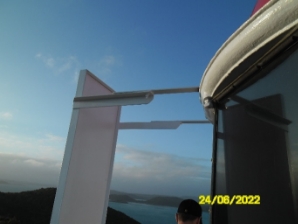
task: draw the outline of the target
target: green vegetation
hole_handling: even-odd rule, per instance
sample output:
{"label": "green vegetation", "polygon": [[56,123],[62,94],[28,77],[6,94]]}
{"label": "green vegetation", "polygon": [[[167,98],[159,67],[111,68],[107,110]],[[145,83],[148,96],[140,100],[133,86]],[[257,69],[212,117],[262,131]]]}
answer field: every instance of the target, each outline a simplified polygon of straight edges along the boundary
{"label": "green vegetation", "polygon": [[[37,223],[46,223],[48,224],[50,219],[56,190],[55,188],[46,188],[48,189],[43,189],[18,193],[0,193],[0,216],[11,219],[15,217],[21,223]],[[10,223],[9,221],[5,223]]]}
{"label": "green vegetation", "polygon": [[[45,188],[47,189],[42,189],[17,193],[4,193],[0,192],[0,224],[49,224],[55,196],[56,188]],[[121,223],[132,224],[141,224],[134,220],[123,213],[110,208],[108,208],[106,224],[117,224]]]}

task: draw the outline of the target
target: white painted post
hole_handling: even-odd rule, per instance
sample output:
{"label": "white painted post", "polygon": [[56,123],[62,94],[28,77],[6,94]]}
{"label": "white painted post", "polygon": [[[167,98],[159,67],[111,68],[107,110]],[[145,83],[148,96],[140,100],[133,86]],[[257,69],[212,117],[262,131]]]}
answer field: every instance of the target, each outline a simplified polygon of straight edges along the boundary
{"label": "white painted post", "polygon": [[[60,177],[51,218],[51,224],[80,224],[85,223],[100,224],[104,224],[106,220],[106,214],[108,203],[110,187],[118,130],[121,106],[112,106],[110,107],[89,108],[81,109],[73,109],[71,121],[65,151]],[[81,70],[77,90],[76,97],[112,94],[113,90],[87,70]]]}

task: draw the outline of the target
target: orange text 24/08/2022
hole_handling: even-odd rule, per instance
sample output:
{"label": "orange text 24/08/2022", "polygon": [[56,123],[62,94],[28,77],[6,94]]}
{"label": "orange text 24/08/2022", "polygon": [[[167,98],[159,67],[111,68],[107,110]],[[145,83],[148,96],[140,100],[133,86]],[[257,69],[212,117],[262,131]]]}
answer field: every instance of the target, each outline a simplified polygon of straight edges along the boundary
{"label": "orange text 24/08/2022", "polygon": [[197,198],[199,199],[199,204],[207,204],[212,205],[217,204],[230,205],[234,204],[239,205],[260,205],[260,195],[236,195],[232,196],[226,195],[216,195],[213,197],[212,197],[209,195],[201,195]]}

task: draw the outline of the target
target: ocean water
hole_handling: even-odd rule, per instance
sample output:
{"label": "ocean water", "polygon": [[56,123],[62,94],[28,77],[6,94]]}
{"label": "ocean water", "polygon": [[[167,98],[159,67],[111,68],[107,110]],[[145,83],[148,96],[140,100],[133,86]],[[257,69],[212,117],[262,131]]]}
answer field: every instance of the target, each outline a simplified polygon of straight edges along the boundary
{"label": "ocean water", "polygon": [[[176,224],[175,218],[175,214],[177,210],[178,209],[173,207],[159,206],[152,205],[137,203],[125,203],[109,202],[109,206],[112,208],[122,212],[134,219],[143,224]],[[209,224],[209,213],[203,212],[202,219],[203,217],[203,223],[205,224]]]}
{"label": "ocean water", "polygon": [[[122,212],[134,219],[143,224],[176,224],[175,219],[175,214],[178,208],[163,206],[159,206],[137,203],[125,203],[109,202],[109,206],[112,208]],[[23,183],[24,182],[16,184],[14,183],[0,184],[0,192],[17,192],[33,190],[49,187],[50,186],[37,185],[39,184]],[[202,216],[204,224],[209,224],[209,213],[203,212],[203,216]],[[124,223],[118,223],[121,224],[126,224]]]}

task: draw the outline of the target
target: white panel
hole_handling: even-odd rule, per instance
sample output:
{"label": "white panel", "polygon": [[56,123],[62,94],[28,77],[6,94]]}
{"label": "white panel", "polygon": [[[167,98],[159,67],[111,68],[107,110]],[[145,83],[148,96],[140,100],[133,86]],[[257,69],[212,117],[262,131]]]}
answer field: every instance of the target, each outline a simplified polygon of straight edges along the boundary
{"label": "white panel", "polygon": [[[74,109],[73,114],[77,110],[78,115],[72,117],[71,123],[76,125],[70,126],[69,134],[61,172],[59,184],[54,206],[51,223],[72,224],[90,223],[95,224],[105,223],[111,178],[119,123],[120,111],[121,107],[117,106],[107,107],[85,109]],[[80,75],[80,80],[78,84],[77,96],[87,96],[111,94],[113,90],[85,69]]]}

